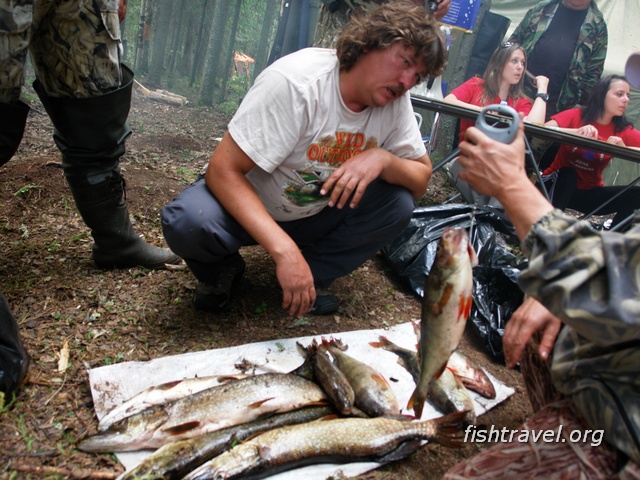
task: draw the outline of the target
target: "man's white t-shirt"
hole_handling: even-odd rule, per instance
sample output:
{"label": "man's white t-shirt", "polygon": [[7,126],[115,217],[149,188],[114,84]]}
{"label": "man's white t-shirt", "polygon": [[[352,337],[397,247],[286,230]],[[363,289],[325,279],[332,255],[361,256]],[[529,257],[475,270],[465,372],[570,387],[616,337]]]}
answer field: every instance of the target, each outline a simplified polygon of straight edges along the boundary
{"label": "man's white t-shirt", "polygon": [[417,159],[426,153],[412,108],[409,93],[383,107],[367,108],[362,112],[354,112],[344,104],[339,88],[339,65],[335,49],[307,48],[288,55],[275,62],[261,73],[245,97],[229,125],[229,132],[233,139],[258,167],[250,171],[247,177],[256,190],[271,216],[277,221],[290,221],[316,214],[327,205],[329,196],[319,196],[320,188],[332,171],[348,159],[366,149],[380,147],[402,158]]}

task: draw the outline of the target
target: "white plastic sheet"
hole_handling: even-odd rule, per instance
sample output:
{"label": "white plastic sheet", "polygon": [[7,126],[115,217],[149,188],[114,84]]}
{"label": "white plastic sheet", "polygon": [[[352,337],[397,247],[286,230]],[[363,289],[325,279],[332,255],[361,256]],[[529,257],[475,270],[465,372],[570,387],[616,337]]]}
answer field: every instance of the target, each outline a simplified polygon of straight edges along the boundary
{"label": "white plastic sheet", "polygon": [[[276,340],[158,358],[147,362],[128,362],[91,369],[88,373],[96,414],[100,419],[111,409],[144,389],[167,382],[200,376],[232,374],[241,372],[236,366],[247,361],[257,366],[255,373],[292,371],[302,363],[303,359],[295,342],[306,346],[314,339],[321,340],[321,336],[311,336]],[[383,335],[402,347],[415,349],[416,337],[410,322],[384,329],[329,333],[322,336],[326,338],[334,337],[339,339],[349,347],[346,353],[378,370],[389,382],[396,395],[401,406],[405,407],[416,385],[407,371],[396,362],[398,358],[395,354],[369,345]],[[275,480],[290,480],[302,478],[306,480],[321,480],[341,472],[346,476],[355,476],[376,468],[381,465],[374,462],[334,465],[313,465],[269,477]],[[514,390],[490,376],[496,388],[496,399],[489,400],[471,392],[477,415],[481,415],[513,394]],[[149,455],[151,451],[116,453],[120,462],[128,469],[133,468]],[[427,403],[424,409],[422,419],[430,419],[443,415]],[[404,408],[402,413],[414,414]]]}

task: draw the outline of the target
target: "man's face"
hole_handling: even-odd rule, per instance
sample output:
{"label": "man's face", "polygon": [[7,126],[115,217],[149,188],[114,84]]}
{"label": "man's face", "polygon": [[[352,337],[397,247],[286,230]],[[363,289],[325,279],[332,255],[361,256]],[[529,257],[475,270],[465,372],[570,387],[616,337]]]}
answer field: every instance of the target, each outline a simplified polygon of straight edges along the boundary
{"label": "man's face", "polygon": [[405,47],[401,42],[396,42],[388,48],[369,52],[359,59],[362,76],[362,87],[363,101],[367,106],[376,107],[382,107],[399,98],[427,75],[427,70],[421,59],[417,58],[414,49]]}

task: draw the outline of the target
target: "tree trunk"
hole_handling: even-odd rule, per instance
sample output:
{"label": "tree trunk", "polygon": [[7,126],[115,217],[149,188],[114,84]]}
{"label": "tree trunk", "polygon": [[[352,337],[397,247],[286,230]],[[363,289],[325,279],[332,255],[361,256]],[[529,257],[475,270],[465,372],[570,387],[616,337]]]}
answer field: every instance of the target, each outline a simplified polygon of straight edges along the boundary
{"label": "tree trunk", "polygon": [[168,73],[167,82],[168,88],[172,88],[174,83],[178,53],[180,50],[180,42],[182,34],[182,28],[184,19],[184,15],[186,8],[179,8],[179,15],[176,23],[175,21],[174,36],[167,66]]}
{"label": "tree trunk", "polygon": [[253,72],[252,81],[255,81],[255,79],[267,64],[270,46],[268,40],[274,25],[274,19],[276,12],[277,0],[267,0],[266,7],[263,19],[258,47],[259,49],[256,54]]}
{"label": "tree trunk", "polygon": [[227,49],[226,56],[222,70],[218,72],[221,80],[219,90],[216,99],[218,103],[224,102],[226,95],[226,90],[229,78],[231,74],[232,66],[232,62],[234,61],[235,43],[238,26],[243,0],[236,0],[234,16]]}
{"label": "tree trunk", "polygon": [[164,69],[166,54],[166,50],[169,34],[171,27],[171,19],[172,7],[174,4],[173,0],[162,0],[157,4],[155,17],[156,21],[153,26],[153,41],[151,63],[149,71],[149,78],[148,83],[155,87],[160,86]]}
{"label": "tree trunk", "polygon": [[338,10],[332,13],[324,2],[320,10],[319,18],[314,38],[314,46],[328,48],[333,48],[340,33],[352,15],[364,12],[374,8],[379,5],[389,0],[361,0],[357,2],[341,2]]}
{"label": "tree trunk", "polygon": [[[203,6],[200,25],[198,30],[198,34],[196,39],[190,81],[190,86],[193,86],[198,75],[202,62],[201,60],[204,56],[206,41],[205,43],[206,34],[205,36],[207,12],[209,0],[205,0]],[[214,15],[216,3],[214,0]]]}
{"label": "tree trunk", "polygon": [[207,59],[203,76],[200,97],[200,105],[213,105],[214,91],[218,72],[220,69],[221,48],[224,42],[224,37],[229,4],[227,0],[217,1],[215,11],[213,25],[210,35],[207,51]]}

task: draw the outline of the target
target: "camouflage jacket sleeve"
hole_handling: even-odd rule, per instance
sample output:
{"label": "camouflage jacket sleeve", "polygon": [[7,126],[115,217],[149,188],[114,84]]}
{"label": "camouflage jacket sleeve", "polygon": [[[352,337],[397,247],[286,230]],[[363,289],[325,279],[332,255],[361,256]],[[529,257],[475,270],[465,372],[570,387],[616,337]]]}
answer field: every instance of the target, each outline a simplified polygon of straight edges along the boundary
{"label": "camouflage jacket sleeve", "polygon": [[591,6],[580,31],[576,50],[573,55],[565,83],[564,82],[560,96],[564,104],[558,106],[560,110],[573,107],[578,104],[583,105],[587,102],[591,91],[602,74],[608,46],[608,29],[603,16],[596,6]]}
{"label": "camouflage jacket sleeve", "polygon": [[626,233],[594,231],[588,222],[581,222],[555,210],[538,221],[532,228],[522,245],[529,258],[529,265],[519,278],[519,284],[525,292],[537,298],[565,323],[596,345],[612,345],[640,339],[640,224],[638,215],[634,227]]}
{"label": "camouflage jacket sleeve", "polygon": [[588,222],[578,221],[556,210],[542,218],[533,226],[522,245],[529,257],[529,266],[520,275],[519,284],[525,291],[539,300],[565,323],[556,340],[553,352],[551,371],[554,384],[559,391],[571,398],[589,427],[602,430],[606,441],[625,453],[636,463],[640,463],[640,336],[640,218],[636,213],[635,226],[626,233],[594,231]]}

